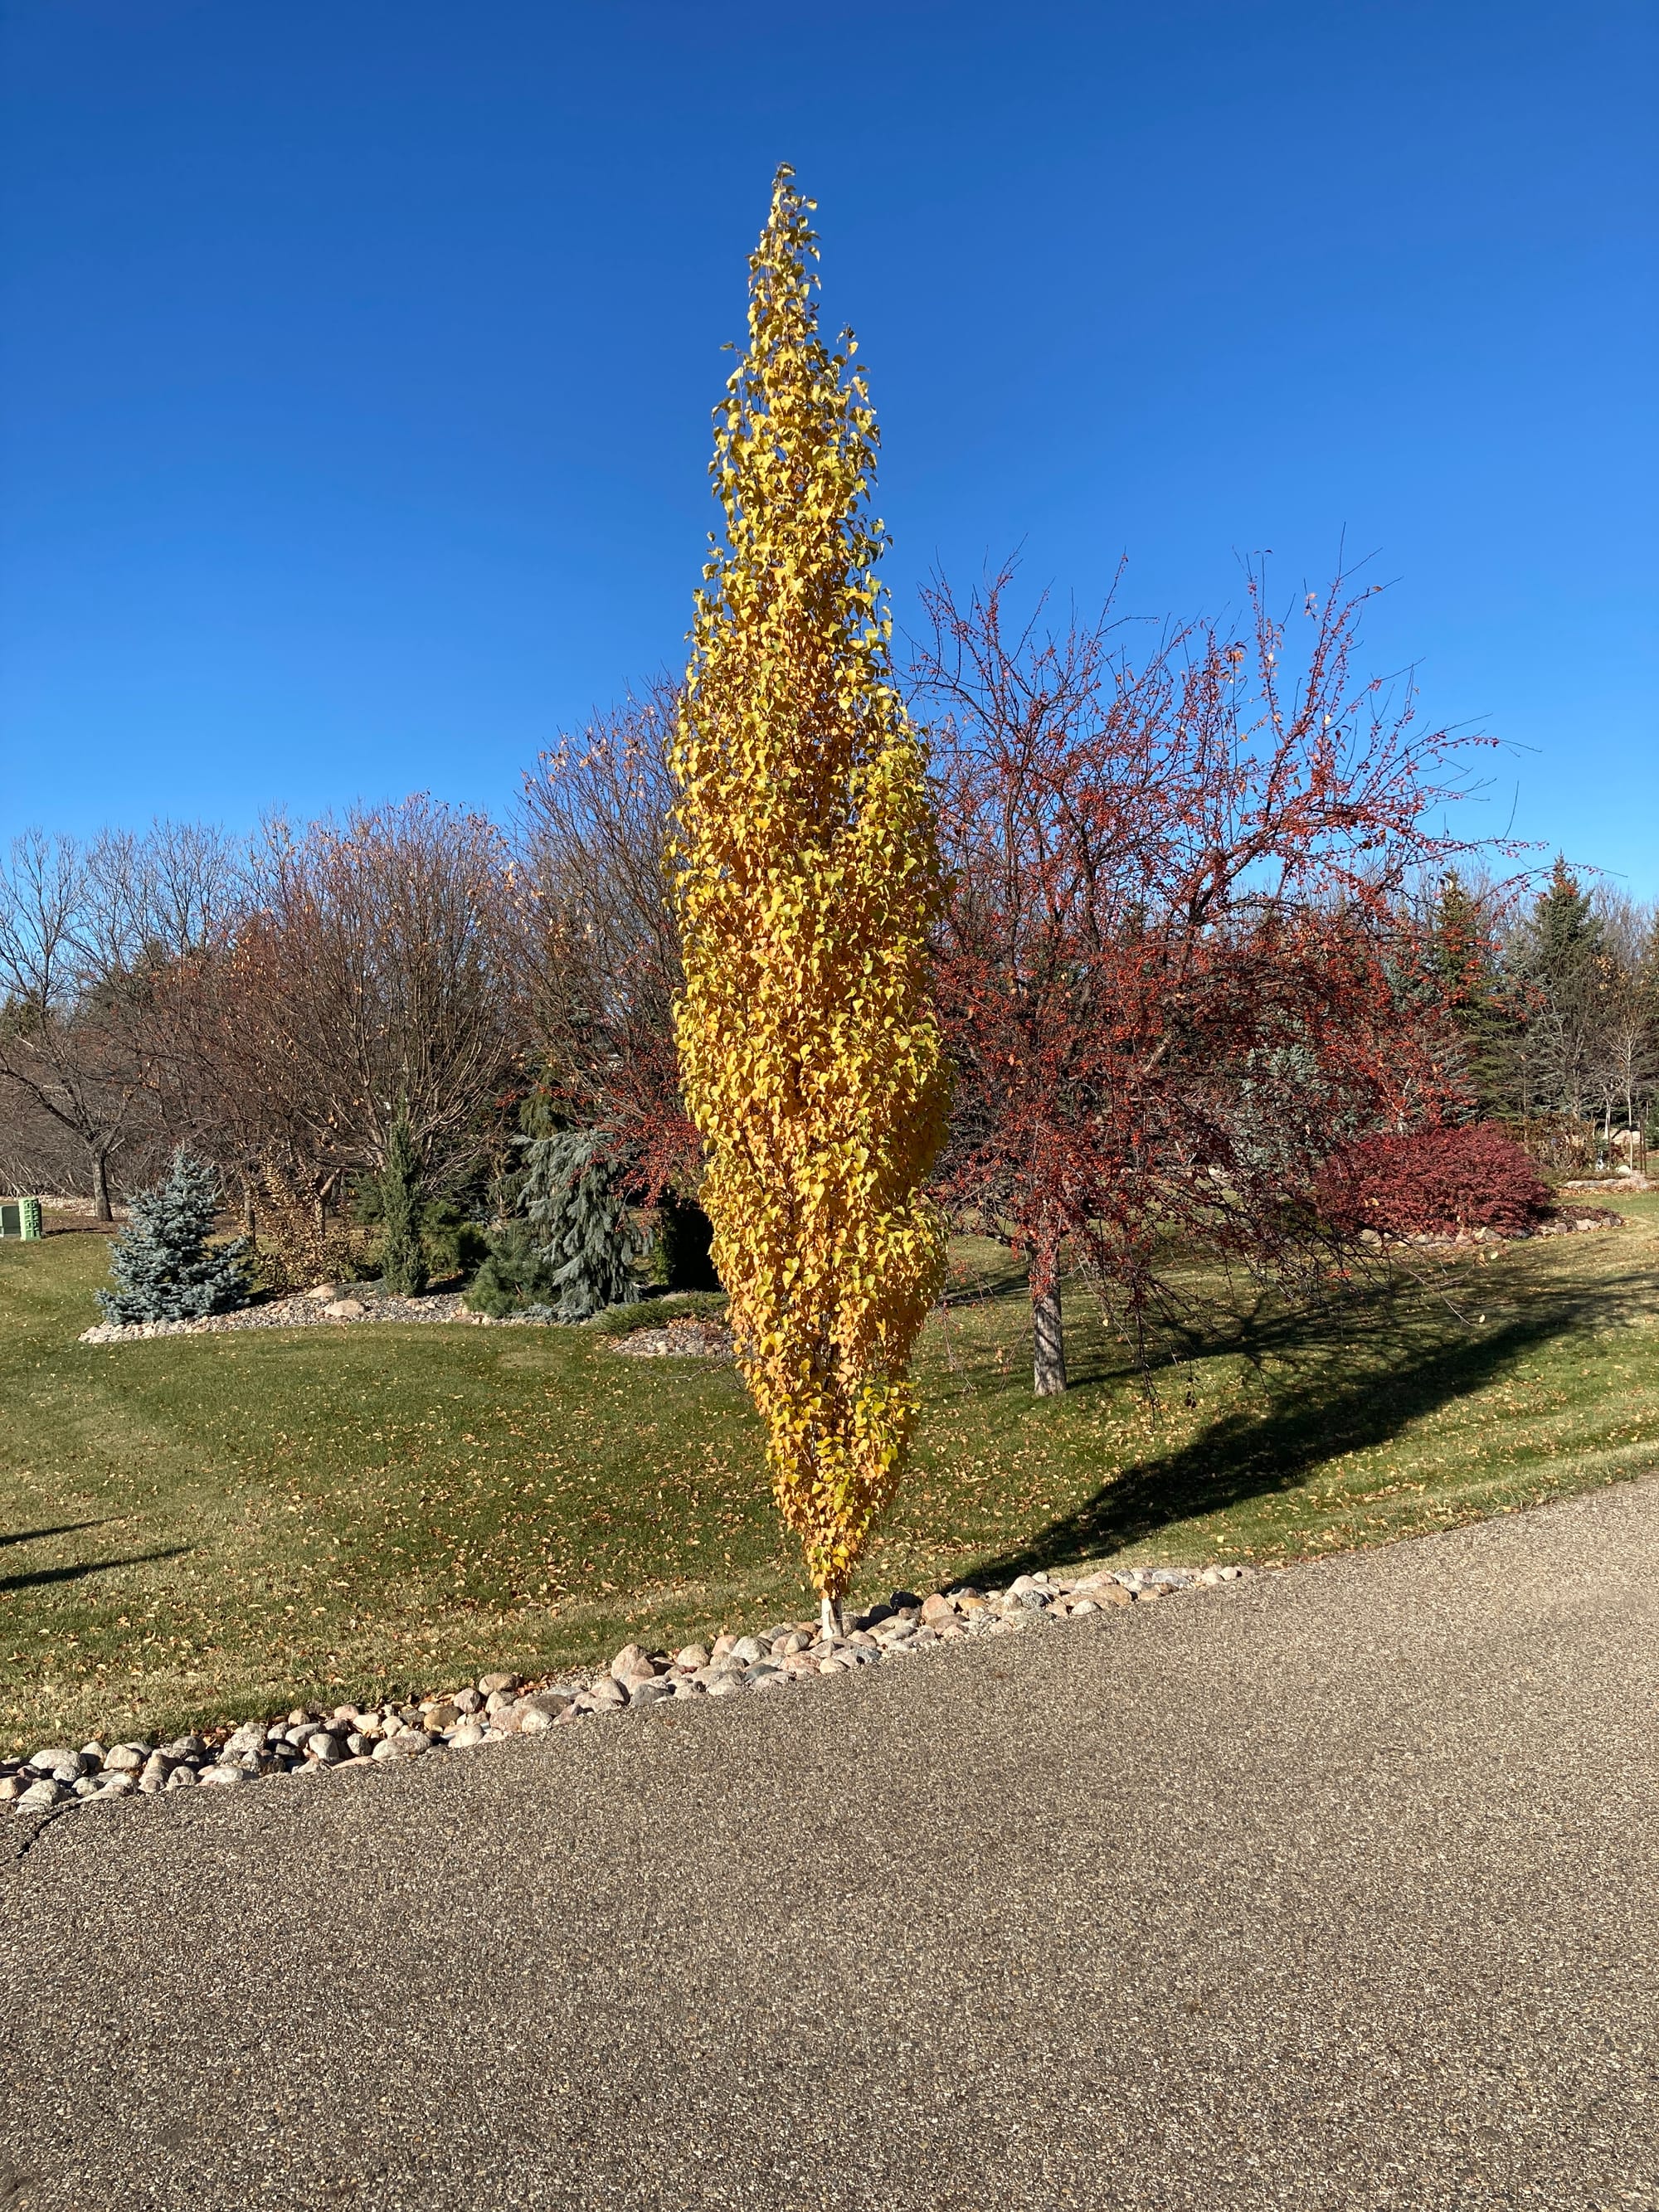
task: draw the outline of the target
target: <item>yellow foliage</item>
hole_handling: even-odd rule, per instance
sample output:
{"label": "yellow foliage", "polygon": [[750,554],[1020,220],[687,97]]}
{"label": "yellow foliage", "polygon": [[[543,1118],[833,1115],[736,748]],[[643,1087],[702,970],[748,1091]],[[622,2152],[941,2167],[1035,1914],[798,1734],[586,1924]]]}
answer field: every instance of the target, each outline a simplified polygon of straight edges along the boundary
{"label": "yellow foliage", "polygon": [[863,376],[818,337],[810,209],[782,167],[750,272],[750,345],[717,411],[713,477],[727,527],[705,569],[672,763],[679,789],[672,856],[686,977],[675,1018],[685,1097],[709,1160],[702,1190],[744,1377],[764,1421],[777,1499],[824,1599],[838,1605],[869,1533],[896,1488],[915,1416],[908,1358],[942,1275],[944,1226],[921,1188],[943,1137],[948,1076],[927,994],[925,943],[940,882],[922,747],[891,678],[889,617],[874,570],[886,533],[867,509],[878,436]]}

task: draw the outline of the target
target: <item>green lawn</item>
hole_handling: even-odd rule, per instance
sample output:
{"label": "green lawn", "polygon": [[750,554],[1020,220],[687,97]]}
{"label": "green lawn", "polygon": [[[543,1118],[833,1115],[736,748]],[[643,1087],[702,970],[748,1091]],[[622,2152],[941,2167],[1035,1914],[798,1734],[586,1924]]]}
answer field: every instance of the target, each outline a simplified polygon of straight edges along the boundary
{"label": "green lawn", "polygon": [[[811,1603],[766,1491],[755,1422],[733,1372],[696,1361],[625,1359],[589,1333],[408,1326],[253,1332],[109,1346],[78,1345],[106,1258],[101,1238],[84,1232],[0,1247],[0,1739],[13,1743],[155,1731],[303,1702],[453,1685],[489,1664],[542,1670],[611,1651],[629,1635],[661,1644]],[[1651,1470],[1659,1457],[1659,1198],[1630,1200],[1626,1229],[1503,1249],[1307,1320],[1195,1268],[1193,1356],[1161,1373],[1150,1401],[1079,1295],[1069,1310],[1073,1389],[1062,1400],[1030,1397],[1023,1288],[992,1247],[958,1247],[951,1310],[929,1325],[922,1359],[927,1404],[912,1479],[860,1581],[865,1592],[1110,1555],[1129,1561],[1288,1560],[1423,1531]]]}

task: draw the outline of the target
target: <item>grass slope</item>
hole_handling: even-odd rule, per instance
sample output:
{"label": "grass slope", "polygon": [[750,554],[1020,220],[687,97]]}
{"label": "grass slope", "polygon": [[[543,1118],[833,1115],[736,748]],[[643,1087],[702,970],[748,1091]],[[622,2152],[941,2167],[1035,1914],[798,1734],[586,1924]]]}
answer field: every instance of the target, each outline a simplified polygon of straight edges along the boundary
{"label": "grass slope", "polygon": [[[299,1703],[456,1683],[489,1664],[544,1669],[611,1651],[630,1633],[659,1643],[808,1606],[797,1559],[772,1510],[754,1419],[733,1372],[690,1359],[628,1360],[594,1333],[414,1326],[252,1332],[108,1346],[77,1345],[107,1253],[94,1235],[0,1246],[0,1735],[12,1744],[160,1730]],[[1196,1268],[1191,1356],[1162,1371],[1150,1399],[1079,1296],[1069,1308],[1073,1389],[1057,1401],[1030,1396],[1024,1287],[993,1247],[958,1246],[950,1310],[930,1323],[921,1358],[927,1401],[912,1478],[860,1580],[866,1592],[1089,1558],[1285,1560],[1417,1533],[1647,1471],[1659,1461],[1659,1199],[1632,1199],[1624,1231],[1503,1249],[1302,1318]]]}

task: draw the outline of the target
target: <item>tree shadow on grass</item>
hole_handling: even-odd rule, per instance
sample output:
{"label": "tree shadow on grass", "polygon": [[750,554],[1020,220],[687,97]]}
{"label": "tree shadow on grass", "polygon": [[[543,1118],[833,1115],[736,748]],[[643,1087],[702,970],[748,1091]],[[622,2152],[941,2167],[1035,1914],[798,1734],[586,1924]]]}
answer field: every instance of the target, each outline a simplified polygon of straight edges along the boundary
{"label": "tree shadow on grass", "polygon": [[1434,1341],[1388,1339],[1386,1300],[1367,1300],[1370,1334],[1357,1347],[1352,1327],[1338,1335],[1332,1315],[1311,1322],[1283,1315],[1260,1326],[1249,1318],[1224,1347],[1242,1353],[1260,1369],[1266,1352],[1292,1370],[1288,1382],[1272,1377],[1277,1401],[1265,1412],[1244,1407],[1218,1419],[1176,1451],[1127,1467],[1022,1546],[981,1560],[967,1579],[989,1585],[1066,1562],[1110,1554],[1179,1523],[1300,1486],[1317,1468],[1343,1455],[1385,1443],[1410,1425],[1453,1401],[1481,1390],[1517,1359],[1585,1325],[1600,1302],[1567,1294],[1516,1315],[1488,1331]]}
{"label": "tree shadow on grass", "polygon": [[194,1547],[176,1547],[147,1554],[72,1565],[0,1578],[0,1595],[8,1595],[19,1591],[79,1580],[100,1572],[176,1558],[193,1550]]}
{"label": "tree shadow on grass", "polygon": [[104,1520],[100,1518],[82,1522],[21,1530],[0,1535],[0,1548],[49,1538],[105,1525]]}

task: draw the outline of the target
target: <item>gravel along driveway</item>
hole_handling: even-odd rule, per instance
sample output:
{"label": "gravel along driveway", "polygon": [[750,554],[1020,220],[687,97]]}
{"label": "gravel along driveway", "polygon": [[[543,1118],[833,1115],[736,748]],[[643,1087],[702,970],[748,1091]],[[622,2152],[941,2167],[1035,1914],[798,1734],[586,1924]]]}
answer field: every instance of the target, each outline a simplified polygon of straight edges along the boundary
{"label": "gravel along driveway", "polygon": [[808,1698],[689,1704],[380,1771],[134,1802],[12,1838],[0,1922],[5,2082],[0,2206],[50,2208],[650,2208],[650,2212],[1042,2208],[1659,2208],[1659,1838],[1654,1778],[1659,1672],[1659,1486],[1649,1481],[1471,1529],[1243,1583],[1194,1604],[1132,1608],[823,1683]]}

